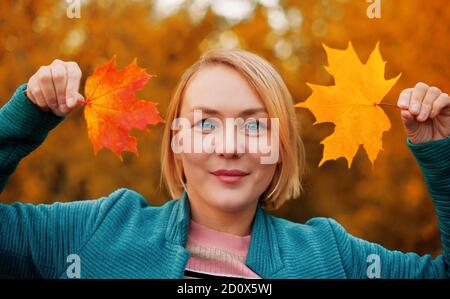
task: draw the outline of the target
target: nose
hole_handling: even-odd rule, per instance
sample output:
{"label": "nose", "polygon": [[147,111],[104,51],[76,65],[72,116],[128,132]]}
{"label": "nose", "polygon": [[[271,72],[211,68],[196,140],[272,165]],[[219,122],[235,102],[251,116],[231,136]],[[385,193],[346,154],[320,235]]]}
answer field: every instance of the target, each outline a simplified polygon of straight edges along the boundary
{"label": "nose", "polygon": [[237,153],[223,153],[219,154],[219,155],[227,159],[237,159],[241,157],[241,154]]}
{"label": "nose", "polygon": [[219,133],[222,136],[217,136],[216,141],[217,142],[216,147],[216,152],[218,155],[227,159],[235,159],[239,158],[244,154],[245,150],[245,140],[237,131],[237,126],[233,123],[235,122],[227,121],[226,120],[225,129]]}

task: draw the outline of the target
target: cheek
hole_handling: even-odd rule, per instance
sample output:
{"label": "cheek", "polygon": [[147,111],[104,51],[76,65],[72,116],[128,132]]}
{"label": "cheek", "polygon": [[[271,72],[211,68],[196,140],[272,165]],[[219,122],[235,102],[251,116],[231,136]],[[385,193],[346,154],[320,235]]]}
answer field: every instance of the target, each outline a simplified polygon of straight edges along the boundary
{"label": "cheek", "polygon": [[273,163],[276,167],[276,163],[280,161],[280,155],[279,151],[280,147],[279,141],[277,135],[273,134],[269,131],[268,133],[254,138],[249,138],[247,145],[246,143],[247,152],[259,160],[254,163],[261,163],[263,167],[272,165]]}
{"label": "cheek", "polygon": [[195,153],[184,153],[181,155],[181,159],[185,175],[187,180],[191,180],[192,183],[199,182],[205,178],[208,174],[209,168],[208,170],[207,163],[209,154]]}
{"label": "cheek", "polygon": [[249,154],[248,156],[252,166],[253,181],[255,185],[258,185],[259,189],[264,189],[261,191],[264,191],[271,181],[274,175],[276,168],[277,163],[269,164],[265,164],[261,163],[261,157],[264,155],[254,154]]}

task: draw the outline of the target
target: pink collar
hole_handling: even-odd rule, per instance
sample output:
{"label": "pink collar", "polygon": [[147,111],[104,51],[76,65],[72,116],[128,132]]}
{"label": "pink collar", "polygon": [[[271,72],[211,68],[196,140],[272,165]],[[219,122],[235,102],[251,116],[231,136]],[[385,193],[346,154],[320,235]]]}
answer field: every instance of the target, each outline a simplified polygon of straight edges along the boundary
{"label": "pink collar", "polygon": [[188,241],[202,246],[216,248],[220,248],[240,256],[247,256],[248,249],[250,244],[251,234],[244,236],[235,235],[230,233],[223,232],[212,229],[200,224],[190,219],[189,228]]}

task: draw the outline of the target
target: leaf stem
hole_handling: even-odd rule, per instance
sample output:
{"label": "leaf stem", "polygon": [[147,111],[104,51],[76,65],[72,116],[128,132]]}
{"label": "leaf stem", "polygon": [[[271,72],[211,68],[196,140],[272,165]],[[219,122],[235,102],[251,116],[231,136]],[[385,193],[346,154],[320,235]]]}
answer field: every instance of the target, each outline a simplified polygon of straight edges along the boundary
{"label": "leaf stem", "polygon": [[400,109],[401,108],[396,105],[388,103],[377,103],[374,105],[385,106],[392,107]]}

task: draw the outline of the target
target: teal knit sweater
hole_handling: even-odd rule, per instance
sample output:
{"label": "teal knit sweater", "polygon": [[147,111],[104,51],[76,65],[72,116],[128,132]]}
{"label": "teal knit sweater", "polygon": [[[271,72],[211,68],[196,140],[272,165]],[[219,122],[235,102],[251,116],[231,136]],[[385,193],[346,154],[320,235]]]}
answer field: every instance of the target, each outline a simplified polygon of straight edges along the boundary
{"label": "teal knit sweater", "polygon": [[[173,199],[160,206],[149,206],[147,201],[141,194],[129,189],[121,188],[100,199],[38,205],[15,203],[10,205],[0,204],[0,276],[27,278],[71,278],[68,271],[74,260],[70,258],[76,255],[80,278],[182,278],[190,253],[185,249],[190,213],[189,200],[186,193],[179,199]],[[314,218],[302,224],[269,215],[262,207],[258,206],[253,223],[250,246],[246,262],[247,266],[264,278],[448,278],[450,273],[450,138],[419,144],[411,144],[407,138],[406,143],[414,155],[424,175],[427,187],[435,206],[438,217],[442,243],[443,254],[436,257],[388,250],[379,245],[352,236],[335,220],[328,218]],[[23,92],[26,87],[25,83],[19,87],[13,96],[0,110],[0,193],[20,161],[43,142],[51,129],[55,128],[64,118],[42,111],[27,99]],[[378,271],[379,275],[367,275]]]}

